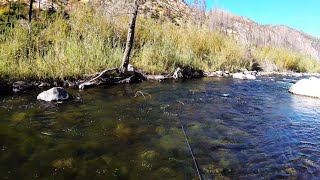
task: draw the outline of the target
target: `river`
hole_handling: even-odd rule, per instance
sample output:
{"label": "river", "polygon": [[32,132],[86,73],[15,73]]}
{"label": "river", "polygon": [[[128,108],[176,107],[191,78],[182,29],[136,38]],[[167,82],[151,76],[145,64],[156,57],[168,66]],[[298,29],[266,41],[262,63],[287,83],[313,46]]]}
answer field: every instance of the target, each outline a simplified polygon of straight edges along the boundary
{"label": "river", "polygon": [[205,179],[276,179],[281,178],[316,179],[320,177],[320,99],[298,96],[288,93],[288,88],[298,79],[287,77],[266,77],[251,81],[236,80],[225,78],[208,78],[180,81],[170,81],[159,83],[146,82],[138,84],[97,87],[82,91],[67,89],[71,97],[69,101],[49,103],[37,101],[36,97],[41,90],[33,91],[18,95],[0,96],[0,177],[6,179],[194,179],[198,177],[192,157],[179,122],[182,122],[202,176]]}

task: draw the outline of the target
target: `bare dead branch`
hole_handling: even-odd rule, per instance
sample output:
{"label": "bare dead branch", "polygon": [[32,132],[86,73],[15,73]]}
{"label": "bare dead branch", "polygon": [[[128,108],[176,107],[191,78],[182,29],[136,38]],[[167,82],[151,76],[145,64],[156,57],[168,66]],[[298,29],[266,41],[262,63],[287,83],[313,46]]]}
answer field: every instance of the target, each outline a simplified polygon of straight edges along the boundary
{"label": "bare dead branch", "polygon": [[135,76],[133,75],[129,77],[124,79],[117,82],[115,83],[120,84],[128,84],[132,82],[132,78]]}
{"label": "bare dead branch", "polygon": [[112,68],[114,69],[106,69],[99,74],[99,75],[94,78],[79,85],[79,89],[84,89],[85,86],[89,86],[94,84],[96,83],[92,83],[95,81],[105,74],[105,73],[115,71],[119,69],[115,68]]}
{"label": "bare dead branch", "polygon": [[142,95],[145,100],[146,100],[146,96],[144,95],[148,95],[151,99],[151,95],[148,93],[140,91],[137,91],[134,97],[139,97],[137,96]]}

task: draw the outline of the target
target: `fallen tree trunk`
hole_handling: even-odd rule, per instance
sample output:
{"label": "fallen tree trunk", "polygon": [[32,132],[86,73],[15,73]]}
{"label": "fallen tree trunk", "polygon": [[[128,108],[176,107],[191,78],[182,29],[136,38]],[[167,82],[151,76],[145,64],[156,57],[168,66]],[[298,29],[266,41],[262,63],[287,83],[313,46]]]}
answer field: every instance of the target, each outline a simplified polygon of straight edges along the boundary
{"label": "fallen tree trunk", "polygon": [[162,80],[170,79],[170,76],[158,75],[146,75],[146,79],[149,80],[164,81]]}
{"label": "fallen tree trunk", "polygon": [[168,75],[145,75],[145,76],[147,80],[151,80],[162,81],[168,79],[175,79],[182,78],[183,76],[181,68],[178,67],[174,72]]}
{"label": "fallen tree trunk", "polygon": [[97,80],[102,76],[107,73],[110,72],[114,71],[118,71],[118,68],[115,68],[111,69],[107,69],[103,71],[97,76],[94,78],[79,85],[79,89],[84,89],[85,87],[86,86],[97,85],[100,83],[94,82]]}
{"label": "fallen tree trunk", "polygon": [[[87,86],[98,85],[106,83],[107,81],[111,84],[122,84],[135,83],[147,80],[153,80],[161,82],[161,81],[169,79],[187,78],[198,77],[204,77],[200,75],[194,76],[189,76],[183,73],[185,71],[178,67],[178,68],[175,69],[175,71],[167,75],[144,75],[143,73],[133,69],[130,77],[120,73],[118,68],[108,69],[105,70],[101,72],[95,77],[88,81],[84,82],[79,85],[79,89],[83,89]],[[113,71],[116,71],[122,75],[119,77],[113,77],[101,78],[104,74],[108,73]],[[99,79],[100,77],[100,81],[98,81]]]}

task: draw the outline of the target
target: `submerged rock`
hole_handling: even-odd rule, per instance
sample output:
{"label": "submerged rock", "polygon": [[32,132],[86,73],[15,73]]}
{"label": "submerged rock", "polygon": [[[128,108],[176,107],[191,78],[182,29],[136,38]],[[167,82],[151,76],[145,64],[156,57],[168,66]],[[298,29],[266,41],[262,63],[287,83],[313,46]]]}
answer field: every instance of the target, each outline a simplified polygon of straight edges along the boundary
{"label": "submerged rock", "polygon": [[62,159],[54,160],[56,161],[52,162],[52,165],[54,168],[61,169],[69,168],[70,170],[73,166],[74,162],[73,158],[69,158],[67,159]]}
{"label": "submerged rock", "polygon": [[125,124],[121,123],[119,124],[118,124],[114,131],[115,135],[120,139],[126,141],[127,141],[131,138],[133,137],[134,132],[132,128],[126,126]]}
{"label": "submerged rock", "polygon": [[69,98],[69,96],[65,89],[61,87],[56,87],[52,88],[39,94],[37,97],[38,100],[41,100],[49,102],[50,101],[54,101],[65,100]]}
{"label": "submerged rock", "polygon": [[151,150],[147,150],[149,151],[144,151],[140,156],[140,158],[144,161],[152,161],[156,159],[159,155],[159,153],[155,151]]}
{"label": "submerged rock", "polygon": [[27,117],[27,113],[21,112],[17,113],[15,113],[12,117],[11,121],[14,122],[20,122],[26,119]]}
{"label": "submerged rock", "polygon": [[312,77],[308,79],[304,79],[300,80],[292,86],[291,87],[288,91],[294,94],[307,96],[311,97],[315,97],[320,98],[320,79],[318,78]]}

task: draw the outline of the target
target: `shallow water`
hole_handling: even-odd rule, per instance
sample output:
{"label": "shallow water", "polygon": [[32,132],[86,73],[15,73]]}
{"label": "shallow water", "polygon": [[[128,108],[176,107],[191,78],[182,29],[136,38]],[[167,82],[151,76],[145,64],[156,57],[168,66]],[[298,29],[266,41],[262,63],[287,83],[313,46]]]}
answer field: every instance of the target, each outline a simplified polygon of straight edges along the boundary
{"label": "shallow water", "polygon": [[[297,79],[291,78],[273,77],[275,78],[261,78],[255,81],[246,81],[229,79],[209,78],[176,82],[154,83],[147,82],[140,84],[93,88],[83,91],[68,89],[72,99],[62,103],[48,103],[36,101],[36,97],[40,90],[21,95],[0,96],[0,177],[7,179],[144,179],[196,179],[197,175],[191,156],[179,123],[179,118],[183,123],[204,179],[273,179],[282,178],[315,179],[320,177],[320,100],[290,94],[286,91]],[[139,93],[135,96],[137,91],[145,92],[145,97]]]}

